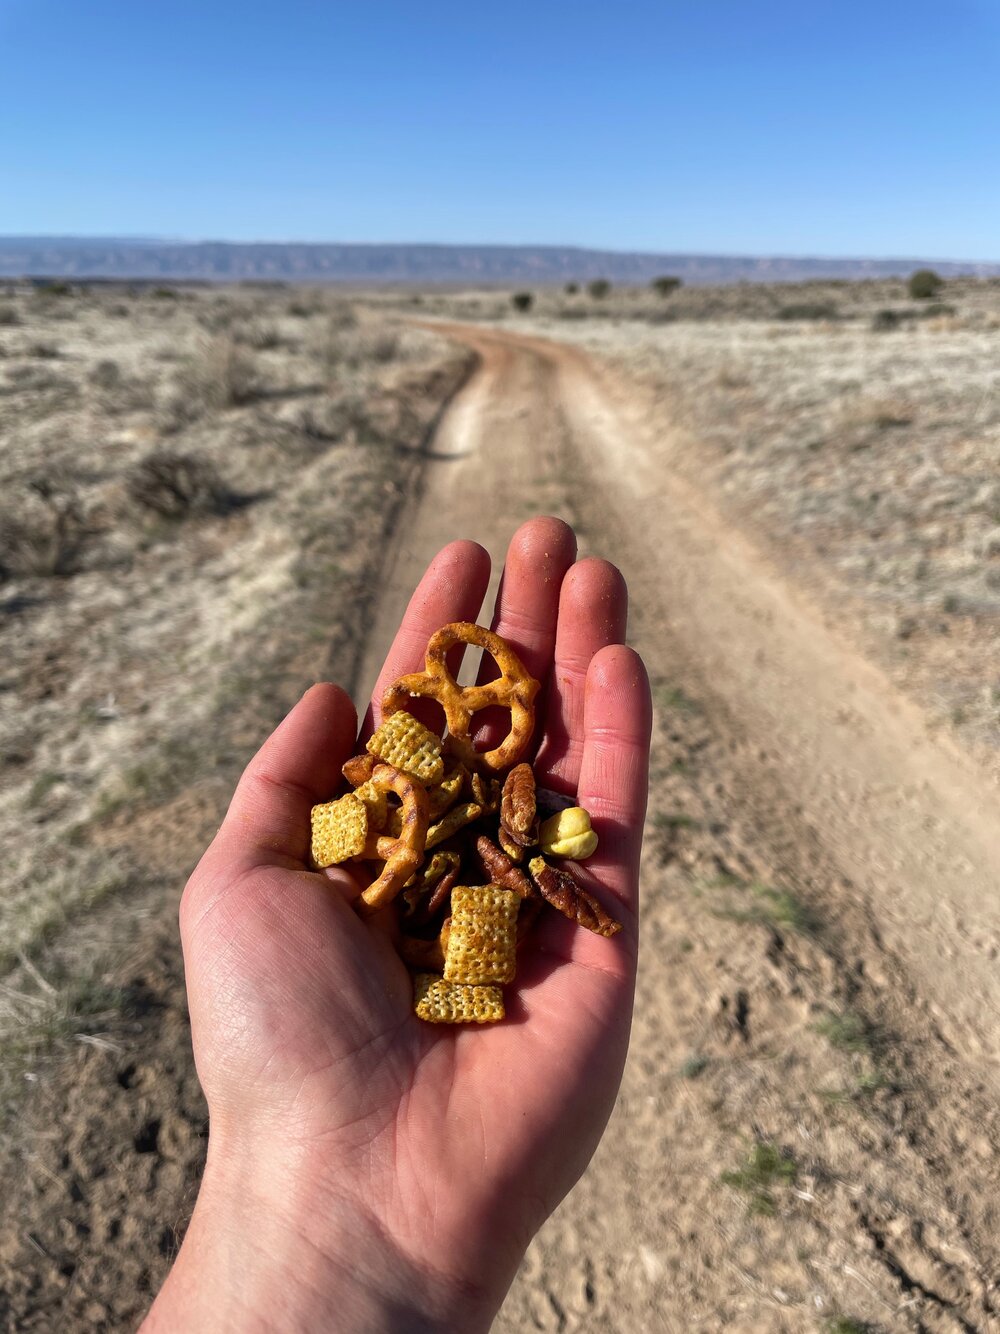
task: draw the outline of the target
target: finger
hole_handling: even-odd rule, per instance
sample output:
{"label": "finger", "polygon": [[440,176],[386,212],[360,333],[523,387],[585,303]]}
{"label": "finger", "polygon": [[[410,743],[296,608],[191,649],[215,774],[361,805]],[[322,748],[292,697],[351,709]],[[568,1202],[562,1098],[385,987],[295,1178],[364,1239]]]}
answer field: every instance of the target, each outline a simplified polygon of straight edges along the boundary
{"label": "finger", "polygon": [[312,686],[254,756],[240,780],[212,849],[213,857],[221,856],[236,873],[261,865],[305,865],[310,849],[310,807],[331,797],[340,782],[340,766],[352,752],[356,733],[356,714],[350,698],[339,686],[326,683]]}
{"label": "finger", "polygon": [[596,853],[586,862],[586,869],[632,913],[636,911],[639,860],[647,797],[652,708],[648,678],[642,661],[634,651],[620,644],[601,649],[594,657],[587,672],[584,705],[584,744],[579,780],[579,804],[589,812],[600,841]]}
{"label": "finger", "polygon": [[[551,665],[561,583],[576,556],[576,539],[572,529],[561,520],[551,517],[540,517],[528,521],[517,530],[509,545],[498,592],[491,628],[514,648],[530,676],[544,683]],[[499,743],[510,727],[510,716],[497,709],[486,709],[476,719],[475,745],[479,751]],[[491,681],[500,674],[493,657],[484,651],[477,678],[479,683]]]}
{"label": "finger", "polygon": [[366,738],[381,719],[381,700],[386,688],[400,676],[423,668],[428,641],[434,633],[444,625],[454,621],[475,621],[479,615],[489,582],[491,563],[488,552],[476,542],[460,540],[448,544],[432,560],[411,598],[375,686],[362,731],[362,737]]}
{"label": "finger", "polygon": [[540,782],[561,791],[574,792],[578,783],[583,753],[585,684],[591,660],[601,648],[624,641],[627,619],[628,597],[626,583],[618,568],[606,561],[590,557],[575,564],[566,575],[560,593],[554,664],[542,713],[544,737],[535,768]]}
{"label": "finger", "polygon": [[[551,666],[561,583],[576,557],[576,537],[570,526],[555,517],[539,517],[527,521],[514,534],[508,548],[491,628],[514,648],[530,675],[542,680]],[[491,656],[485,653],[478,680],[487,681],[495,678],[499,672]]]}

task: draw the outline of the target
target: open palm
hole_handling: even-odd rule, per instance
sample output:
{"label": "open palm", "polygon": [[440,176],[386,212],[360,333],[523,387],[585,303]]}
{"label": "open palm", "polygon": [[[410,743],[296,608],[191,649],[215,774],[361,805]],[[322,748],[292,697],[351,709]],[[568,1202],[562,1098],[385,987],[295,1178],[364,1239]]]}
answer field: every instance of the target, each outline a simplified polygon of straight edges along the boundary
{"label": "open palm", "polygon": [[[313,686],[262,748],[242,778],[225,822],[185,891],[181,916],[195,1055],[212,1117],[212,1135],[249,1159],[260,1158],[261,1190],[279,1181],[286,1196],[305,1195],[315,1234],[341,1210],[357,1221],[359,1258],[368,1234],[390,1244],[402,1267],[458,1285],[486,1310],[496,1308],[532,1235],[586,1167],[611,1111],[626,1054],[636,965],[638,852],[645,804],[650,710],[645,673],[636,655],[623,646],[627,598],[620,574],[603,560],[575,561],[574,534],[556,519],[525,523],[511,542],[493,623],[543,685],[536,729],[538,782],[578,795],[592,817],[601,845],[580,876],[624,926],[613,940],[596,936],[548,910],[518,955],[518,979],[506,989],[507,1019],[496,1026],[429,1026],[413,1016],[411,980],[393,945],[393,910],[362,920],[349,905],[356,888],[345,873],[308,871],[309,807],[336,792],[342,762],[357,749],[354,708],[336,685]],[[446,621],[478,619],[490,572],[488,555],[474,543],[455,542],[436,556],[411,601],[372,698],[402,673],[421,669],[427,640]]]}

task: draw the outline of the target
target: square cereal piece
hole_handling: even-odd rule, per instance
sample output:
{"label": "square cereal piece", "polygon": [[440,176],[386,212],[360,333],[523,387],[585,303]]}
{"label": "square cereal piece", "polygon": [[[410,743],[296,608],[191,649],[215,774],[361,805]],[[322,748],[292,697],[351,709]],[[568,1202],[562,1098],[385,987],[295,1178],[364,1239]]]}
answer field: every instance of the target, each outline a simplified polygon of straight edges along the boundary
{"label": "square cereal piece", "polygon": [[444,776],[444,762],[442,756],[442,739],[404,710],[400,710],[386,718],[367,743],[367,750],[384,762],[415,777],[427,786],[439,783]]}
{"label": "square cereal piece", "polygon": [[520,898],[515,892],[494,884],[484,886],[454,886],[451,895],[451,921],[445,957],[444,976],[447,981],[472,985],[499,984],[513,980],[516,968],[517,917]]}
{"label": "square cereal piece", "polygon": [[352,792],[339,799],[312,807],[311,813],[311,854],[314,864],[320,868],[342,863],[364,852],[368,831],[368,808]]}
{"label": "square cereal piece", "polygon": [[414,1009],[418,1018],[431,1023],[489,1023],[503,1019],[505,1014],[502,991],[498,985],[466,985],[449,982],[437,975],[424,973],[416,976],[414,982]]}

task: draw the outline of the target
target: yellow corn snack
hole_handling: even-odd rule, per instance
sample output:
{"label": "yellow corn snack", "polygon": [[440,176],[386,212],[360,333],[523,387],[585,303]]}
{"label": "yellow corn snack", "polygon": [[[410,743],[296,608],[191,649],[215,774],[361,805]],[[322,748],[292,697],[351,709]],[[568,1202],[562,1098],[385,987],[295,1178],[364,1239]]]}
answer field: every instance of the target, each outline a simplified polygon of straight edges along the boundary
{"label": "yellow corn snack", "polygon": [[428,793],[431,817],[435,819],[445,813],[458,797],[464,783],[466,771],[463,766],[458,766],[451,773],[447,774],[438,785],[430,789]]}
{"label": "yellow corn snack", "polygon": [[461,828],[477,819],[482,813],[482,809],[477,803],[469,802],[454,807],[445,814],[441,820],[429,826],[426,837],[425,848],[429,849],[444,841]]}
{"label": "yellow corn snack", "polygon": [[424,973],[416,975],[414,985],[414,1006],[417,1017],[430,1023],[482,1023],[495,1022],[504,1018],[504,1005],[501,987],[492,985],[466,985],[450,982],[433,974]]}
{"label": "yellow corn snack", "polygon": [[[368,812],[369,830],[382,831],[385,827],[388,816],[388,805],[386,792],[377,788],[372,781],[368,780],[356,788],[353,795],[364,803]],[[395,832],[398,836],[398,828]]]}
{"label": "yellow corn snack", "polygon": [[517,915],[520,902],[520,895],[495,884],[483,886],[454,886],[451,895],[451,923],[445,953],[444,977],[448,981],[474,985],[509,982],[515,977]]}
{"label": "yellow corn snack", "polygon": [[440,783],[444,773],[441,738],[424,726],[405,710],[400,710],[387,717],[367,743],[367,750],[385,763],[409,774],[427,785]]}
{"label": "yellow corn snack", "polygon": [[315,806],[311,809],[311,854],[314,864],[321,868],[341,863],[359,854],[364,850],[368,833],[368,808],[352,792],[336,800]]}
{"label": "yellow corn snack", "polygon": [[574,860],[584,860],[593,854],[598,844],[597,834],[593,831],[588,813],[581,807],[570,807],[551,816],[542,823],[539,832],[539,843],[544,853]]}

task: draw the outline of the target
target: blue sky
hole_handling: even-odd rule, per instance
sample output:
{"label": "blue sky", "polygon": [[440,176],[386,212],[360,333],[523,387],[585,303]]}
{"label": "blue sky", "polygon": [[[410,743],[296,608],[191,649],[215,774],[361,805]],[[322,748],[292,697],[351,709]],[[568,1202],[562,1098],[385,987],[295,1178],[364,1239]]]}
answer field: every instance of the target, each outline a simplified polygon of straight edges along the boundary
{"label": "blue sky", "polygon": [[715,0],[452,3],[219,0],[0,0],[0,233],[147,235],[193,238],[544,243],[665,251],[1000,258],[1000,1]]}

